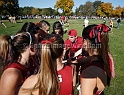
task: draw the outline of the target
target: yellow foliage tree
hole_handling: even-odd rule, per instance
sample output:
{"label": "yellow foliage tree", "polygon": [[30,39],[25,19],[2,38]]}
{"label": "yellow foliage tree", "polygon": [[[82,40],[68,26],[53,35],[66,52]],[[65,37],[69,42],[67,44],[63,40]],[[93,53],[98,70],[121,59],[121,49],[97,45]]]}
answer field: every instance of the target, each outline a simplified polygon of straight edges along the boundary
{"label": "yellow foliage tree", "polygon": [[110,2],[106,3],[102,3],[101,6],[103,11],[106,15],[107,16],[109,17],[109,15],[110,17],[113,10],[113,8],[112,3],[108,3]]}
{"label": "yellow foliage tree", "polygon": [[116,10],[113,10],[112,15],[114,16],[118,16],[119,18],[122,14],[123,10],[124,9],[119,6],[118,6],[114,9]]}
{"label": "yellow foliage tree", "polygon": [[104,17],[102,16],[106,16],[102,10],[101,6],[98,6],[98,8],[96,12],[97,14],[97,16]]}
{"label": "yellow foliage tree", "polygon": [[103,16],[107,16],[107,17],[111,16],[113,9],[112,3],[106,2],[108,3],[102,3],[98,8],[96,14],[97,12],[97,15]]}
{"label": "yellow foliage tree", "polygon": [[64,15],[69,15],[71,12],[74,5],[74,1],[72,0],[57,0],[56,4],[55,5],[56,10],[61,9],[62,10]]}

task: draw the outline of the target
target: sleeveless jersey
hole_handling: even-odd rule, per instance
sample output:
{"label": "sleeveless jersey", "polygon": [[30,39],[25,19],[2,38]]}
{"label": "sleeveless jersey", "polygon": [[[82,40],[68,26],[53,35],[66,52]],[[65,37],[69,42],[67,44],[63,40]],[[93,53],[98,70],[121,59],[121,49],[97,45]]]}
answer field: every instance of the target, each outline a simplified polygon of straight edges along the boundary
{"label": "sleeveless jersey", "polygon": [[26,80],[28,76],[27,71],[28,73],[28,69],[24,67],[24,66],[17,62],[14,62],[10,64],[5,68],[5,70],[9,68],[15,68],[21,71],[23,78],[22,82],[20,86],[22,85],[25,80]]}
{"label": "sleeveless jersey", "polygon": [[72,89],[73,85],[72,78],[72,67],[71,66],[67,66],[67,64],[64,68],[58,71],[58,76],[60,83],[60,94],[58,95],[72,95]]}

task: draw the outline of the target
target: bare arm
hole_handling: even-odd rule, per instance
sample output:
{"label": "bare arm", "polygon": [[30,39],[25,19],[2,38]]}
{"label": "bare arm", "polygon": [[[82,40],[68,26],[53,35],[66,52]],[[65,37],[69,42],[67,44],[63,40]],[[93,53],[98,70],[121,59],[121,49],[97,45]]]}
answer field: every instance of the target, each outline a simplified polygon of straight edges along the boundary
{"label": "bare arm", "polygon": [[73,69],[73,87],[77,86],[76,85],[76,73],[77,75],[76,69],[76,65],[73,64],[71,65]]}
{"label": "bare arm", "polygon": [[107,82],[107,78],[105,73],[104,70],[98,67],[94,66],[91,66],[89,67],[82,72],[81,75],[81,91],[82,95],[92,95],[98,91],[103,91],[105,87]]}
{"label": "bare arm", "polygon": [[[33,75],[27,78],[20,89],[18,95],[32,95],[33,94],[33,89],[37,81],[37,75]],[[37,92],[38,90],[36,90],[36,92],[34,92],[34,94],[36,94],[36,95],[39,93]],[[37,94],[36,93],[37,93]]]}
{"label": "bare arm", "polygon": [[17,95],[18,91],[19,88],[17,87],[21,84],[22,80],[22,76],[21,72],[17,69],[13,68],[8,68],[10,69],[5,70],[2,75],[1,77],[0,84],[0,95]]}
{"label": "bare arm", "polygon": [[98,71],[93,69],[97,69],[93,67],[95,66],[91,66],[89,67],[82,72],[81,75],[81,91],[82,95],[93,95],[94,94],[94,90],[96,86],[96,80],[97,76],[95,72]]}
{"label": "bare arm", "polygon": [[81,78],[81,95],[93,95],[93,93],[96,83],[96,78]]}

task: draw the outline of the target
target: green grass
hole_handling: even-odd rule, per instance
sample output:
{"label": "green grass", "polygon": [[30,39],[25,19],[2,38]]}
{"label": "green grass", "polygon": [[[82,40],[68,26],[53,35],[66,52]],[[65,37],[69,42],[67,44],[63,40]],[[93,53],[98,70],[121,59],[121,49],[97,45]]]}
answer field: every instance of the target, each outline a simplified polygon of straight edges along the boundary
{"label": "green grass", "polygon": [[[114,79],[112,79],[110,87],[107,87],[105,90],[105,95],[124,95],[124,89],[123,91],[124,85],[124,73],[123,75],[124,71],[124,66],[123,62],[124,54],[124,30],[123,32],[124,25],[124,21],[122,21],[120,28],[121,29],[117,29],[116,26],[117,28],[117,23],[118,22],[114,21],[114,26],[115,28],[113,28],[113,33],[109,33],[109,40],[110,38],[109,42],[110,50],[114,60],[115,70],[115,74],[116,74]],[[4,22],[7,27],[8,28],[4,28],[4,27],[1,23],[0,26],[0,35],[5,34],[12,35],[12,34],[17,32],[22,26],[25,22],[38,22],[42,19],[27,19],[22,21],[16,21],[18,22],[14,24],[7,22],[9,21],[4,21]],[[77,20],[74,19],[70,20],[69,19],[70,26],[66,28],[71,29],[72,29],[72,28],[77,30],[78,31],[78,35],[80,35],[81,36],[83,28],[84,28],[83,25],[83,20],[81,19]],[[102,20],[90,20],[89,24],[98,24],[102,23]],[[45,19],[51,24],[51,28],[50,32],[52,32],[52,24],[57,20],[53,19]],[[67,34],[65,34],[64,37],[65,40],[67,38]],[[109,21],[107,21],[107,25],[109,25]]]}

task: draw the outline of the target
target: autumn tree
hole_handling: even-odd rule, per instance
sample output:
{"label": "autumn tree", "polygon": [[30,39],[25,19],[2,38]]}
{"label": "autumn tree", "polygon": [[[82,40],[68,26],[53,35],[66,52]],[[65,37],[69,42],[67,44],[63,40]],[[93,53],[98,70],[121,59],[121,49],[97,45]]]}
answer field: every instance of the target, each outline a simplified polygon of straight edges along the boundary
{"label": "autumn tree", "polygon": [[122,9],[122,17],[124,17],[124,6]]}
{"label": "autumn tree", "polygon": [[13,16],[13,15],[17,15],[18,13],[19,6],[18,1],[19,0],[0,0],[0,7],[2,8],[2,12],[5,11],[6,11],[6,14],[8,11],[9,14]]}
{"label": "autumn tree", "polygon": [[120,6],[120,5],[116,7],[115,10],[112,11],[112,15],[114,16],[121,17],[122,16],[122,12],[123,10]]}
{"label": "autumn tree", "polygon": [[61,9],[62,10],[64,15],[68,15],[71,14],[72,9],[74,5],[74,1],[72,0],[57,0],[55,6],[56,10]]}
{"label": "autumn tree", "polygon": [[97,12],[97,15],[103,16],[107,16],[107,17],[111,16],[113,9],[112,3],[108,2],[106,3],[102,3],[98,8],[96,14]]}
{"label": "autumn tree", "polygon": [[100,17],[102,17],[106,16],[104,12],[102,11],[102,7],[100,6],[99,5],[96,11],[96,15]]}

